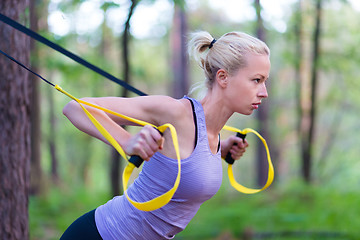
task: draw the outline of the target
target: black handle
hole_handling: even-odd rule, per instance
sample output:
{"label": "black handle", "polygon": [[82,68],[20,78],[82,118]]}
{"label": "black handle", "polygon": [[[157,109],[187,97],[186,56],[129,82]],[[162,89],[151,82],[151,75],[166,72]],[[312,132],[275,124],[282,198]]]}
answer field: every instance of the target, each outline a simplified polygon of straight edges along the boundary
{"label": "black handle", "polygon": [[144,161],[140,156],[134,155],[130,157],[129,162],[133,163],[137,168],[139,168],[143,162]]}
{"label": "black handle", "polygon": [[[130,157],[129,162],[133,163],[138,169],[144,161],[141,157],[137,155],[134,155]],[[159,135],[163,136],[163,133],[161,132],[156,128],[155,129],[161,134]]]}
{"label": "black handle", "polygon": [[[233,164],[235,160],[231,157],[231,155],[230,151],[229,151],[226,156],[225,161],[229,164]],[[246,135],[247,134],[242,134],[238,132],[237,131],[236,137],[242,138],[244,142]],[[234,143],[234,145],[237,145],[237,143]]]}

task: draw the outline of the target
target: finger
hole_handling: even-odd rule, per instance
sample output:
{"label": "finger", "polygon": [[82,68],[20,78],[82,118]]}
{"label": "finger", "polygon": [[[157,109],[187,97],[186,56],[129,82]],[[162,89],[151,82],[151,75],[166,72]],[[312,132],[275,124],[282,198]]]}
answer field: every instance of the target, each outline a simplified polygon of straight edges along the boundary
{"label": "finger", "polygon": [[246,150],[246,148],[240,148],[240,147],[237,149],[235,150],[240,153],[244,153]]}
{"label": "finger", "polygon": [[249,145],[249,144],[247,140],[245,139],[244,141],[245,147],[246,149]]}
{"label": "finger", "polygon": [[244,154],[246,150],[245,148],[241,148],[237,147],[238,148],[233,147],[235,148],[230,149],[230,152],[234,160],[235,158],[236,160],[243,156],[243,154]]}
{"label": "finger", "polygon": [[158,142],[159,149],[162,150],[164,145],[165,138],[163,137],[162,136]]}
{"label": "finger", "polygon": [[133,149],[133,155],[135,155],[140,156],[143,160],[148,161],[152,151],[149,146],[144,139],[141,138],[134,144]]}
{"label": "finger", "polygon": [[242,139],[238,137],[233,135],[233,136],[230,137],[230,140],[233,145],[235,145],[241,142],[242,140]]}
{"label": "finger", "polygon": [[151,132],[152,138],[153,136],[154,141],[156,141],[157,145],[157,149],[162,149],[163,147],[164,140],[165,140],[161,132],[158,130],[154,128],[153,129]]}
{"label": "finger", "polygon": [[238,144],[237,144],[239,148],[247,148],[249,144],[248,143],[246,140],[242,140],[241,138],[241,142],[240,140]]}
{"label": "finger", "polygon": [[161,133],[155,128],[149,125],[147,125],[144,127],[149,133],[149,139],[148,137],[149,145],[151,141],[151,146],[154,151],[156,151],[163,148],[163,145],[164,139]]}
{"label": "finger", "polygon": [[231,155],[234,160],[238,160],[239,158],[243,156],[243,153],[235,153],[231,154]]}
{"label": "finger", "polygon": [[[159,147],[157,141],[158,141],[157,138],[158,138],[157,134],[159,134],[154,128],[148,125],[146,125],[139,133],[140,138],[139,141],[139,142],[141,141],[144,146],[146,146],[148,147],[145,147],[145,151],[149,154],[151,154],[151,152],[153,152],[157,151]],[[161,139],[161,136],[160,137]]]}
{"label": "finger", "polygon": [[138,134],[138,138],[137,143],[134,147],[137,154],[145,160],[147,161],[162,147],[163,139],[160,133],[156,129],[149,125],[147,125],[142,128]]}
{"label": "finger", "polygon": [[245,152],[246,150],[246,148],[240,145],[235,145],[237,146],[233,145],[231,149],[235,152]]}

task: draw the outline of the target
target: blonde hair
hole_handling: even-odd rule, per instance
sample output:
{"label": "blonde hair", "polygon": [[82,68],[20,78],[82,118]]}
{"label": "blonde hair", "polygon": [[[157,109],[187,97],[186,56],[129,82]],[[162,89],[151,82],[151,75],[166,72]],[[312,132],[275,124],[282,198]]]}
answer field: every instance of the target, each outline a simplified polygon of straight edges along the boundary
{"label": "blonde hair", "polygon": [[216,74],[219,69],[223,69],[231,75],[235,74],[240,69],[246,67],[247,63],[247,59],[246,55],[250,53],[270,56],[270,50],[264,42],[243,32],[230,32],[225,34],[218,39],[214,41],[214,38],[206,31],[191,33],[188,48],[189,55],[194,57],[204,71],[206,79],[206,86],[211,89],[216,76]]}

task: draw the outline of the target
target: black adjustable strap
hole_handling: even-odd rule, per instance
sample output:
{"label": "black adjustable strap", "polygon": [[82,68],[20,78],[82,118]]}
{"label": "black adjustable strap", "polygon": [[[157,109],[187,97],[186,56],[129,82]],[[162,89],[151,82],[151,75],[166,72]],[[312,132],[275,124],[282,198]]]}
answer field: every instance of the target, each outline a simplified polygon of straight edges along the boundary
{"label": "black adjustable strap", "polygon": [[32,38],[65,55],[73,60],[97,73],[110,80],[117,83],[123,87],[141,96],[145,96],[146,94],[123,81],[117,78],[85,60],[82,58],[65,49],[53,42],[43,37],[35,32],[13,20],[4,15],[0,13],[0,21],[1,21],[31,37]]}

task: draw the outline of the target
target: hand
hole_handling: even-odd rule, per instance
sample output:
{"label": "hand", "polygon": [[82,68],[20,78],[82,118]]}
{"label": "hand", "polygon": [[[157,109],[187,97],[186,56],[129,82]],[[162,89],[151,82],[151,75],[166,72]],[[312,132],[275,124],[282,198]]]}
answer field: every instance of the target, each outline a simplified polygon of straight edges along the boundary
{"label": "hand", "polygon": [[146,125],[135,135],[129,139],[127,143],[124,147],[124,151],[129,155],[135,155],[140,156],[143,160],[148,161],[157,151],[162,149],[163,147],[164,138],[161,135],[156,129],[149,125]]}
{"label": "hand", "polygon": [[228,139],[221,141],[221,154],[224,160],[228,152],[230,152],[232,157],[234,160],[238,160],[244,153],[249,145],[246,139],[244,140],[241,138],[237,137],[233,135],[234,136],[230,136]]}

